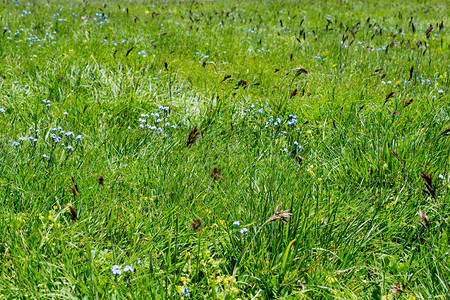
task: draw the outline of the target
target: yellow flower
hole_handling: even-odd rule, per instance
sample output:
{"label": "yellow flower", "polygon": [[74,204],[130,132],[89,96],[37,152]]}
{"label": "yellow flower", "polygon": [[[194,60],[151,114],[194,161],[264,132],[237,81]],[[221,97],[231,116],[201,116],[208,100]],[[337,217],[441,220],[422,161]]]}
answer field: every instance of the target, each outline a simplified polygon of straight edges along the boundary
{"label": "yellow flower", "polygon": [[145,13],[148,14],[151,12],[147,10],[146,9]]}

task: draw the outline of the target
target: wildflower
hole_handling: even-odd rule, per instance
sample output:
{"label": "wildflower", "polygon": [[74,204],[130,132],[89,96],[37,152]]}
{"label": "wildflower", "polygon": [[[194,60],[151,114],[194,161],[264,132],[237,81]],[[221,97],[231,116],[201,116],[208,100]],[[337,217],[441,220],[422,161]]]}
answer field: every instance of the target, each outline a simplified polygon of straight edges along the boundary
{"label": "wildflower", "polygon": [[128,265],[127,264],[124,268],[124,272],[133,272],[134,271],[132,266]]}
{"label": "wildflower", "polygon": [[442,94],[445,92],[441,89],[440,88],[437,92],[437,93]]}
{"label": "wildflower", "polygon": [[50,158],[45,154],[43,154],[43,158]]}
{"label": "wildflower", "polygon": [[233,224],[234,225],[237,227],[241,226],[240,225],[240,222],[238,221],[234,221]]}
{"label": "wildflower", "polygon": [[181,292],[180,295],[184,297],[189,296],[190,290],[185,287],[184,287]]}
{"label": "wildflower", "polygon": [[68,115],[68,112],[67,113],[66,111],[62,113],[66,116]]}
{"label": "wildflower", "polygon": [[301,145],[296,141],[295,140],[294,145],[296,145],[298,150],[304,150],[303,146]]}
{"label": "wildflower", "polygon": [[117,265],[113,265],[111,268],[111,270],[114,276],[115,275],[120,275],[122,271],[121,270],[120,266]]}
{"label": "wildflower", "polygon": [[55,143],[57,143],[61,142],[62,138],[61,137],[57,137],[55,140]]}
{"label": "wildflower", "polygon": [[444,176],[441,174],[437,177],[441,180],[444,180]]}
{"label": "wildflower", "polygon": [[13,142],[12,145],[14,146],[18,146],[21,144],[18,142]]}
{"label": "wildflower", "polygon": [[288,126],[294,126],[297,122],[298,121],[294,118],[289,121],[287,123]]}
{"label": "wildflower", "polygon": [[6,110],[4,108],[0,108],[0,112],[5,114]]}
{"label": "wildflower", "polygon": [[137,263],[139,266],[141,263],[141,258],[138,258]]}
{"label": "wildflower", "polygon": [[56,139],[57,138],[56,134],[52,134],[49,136],[53,139]]}
{"label": "wildflower", "polygon": [[76,138],[77,141],[81,141],[81,135],[78,135]]}
{"label": "wildflower", "polygon": [[262,110],[260,109],[258,109],[257,112],[258,114],[262,114]]}
{"label": "wildflower", "polygon": [[276,119],[276,122],[273,124],[276,126],[280,124],[281,124],[281,120],[278,116]]}
{"label": "wildflower", "polygon": [[243,235],[247,235],[248,233],[248,229],[246,228],[241,229],[240,231]]}
{"label": "wildflower", "polygon": [[73,151],[73,147],[70,145],[68,145],[67,148],[67,150],[72,151]]}

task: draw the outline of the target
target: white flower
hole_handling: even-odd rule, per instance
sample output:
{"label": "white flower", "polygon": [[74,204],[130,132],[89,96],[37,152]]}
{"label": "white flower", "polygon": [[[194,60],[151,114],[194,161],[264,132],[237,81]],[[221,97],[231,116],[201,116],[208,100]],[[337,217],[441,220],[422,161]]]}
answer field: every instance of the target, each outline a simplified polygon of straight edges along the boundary
{"label": "white flower", "polygon": [[115,275],[120,275],[122,271],[121,270],[120,266],[117,265],[113,265],[111,268],[111,270],[114,276]]}
{"label": "white flower", "polygon": [[124,272],[133,272],[133,267],[129,265],[126,265],[124,268]]}

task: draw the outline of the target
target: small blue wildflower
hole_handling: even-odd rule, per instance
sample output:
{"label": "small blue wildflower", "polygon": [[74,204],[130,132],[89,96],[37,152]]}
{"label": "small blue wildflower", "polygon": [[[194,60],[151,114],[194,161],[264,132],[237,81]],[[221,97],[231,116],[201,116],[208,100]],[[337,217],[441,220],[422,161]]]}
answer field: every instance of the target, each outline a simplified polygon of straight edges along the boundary
{"label": "small blue wildflower", "polygon": [[297,122],[297,120],[296,119],[292,119],[288,121],[287,124],[289,126],[294,126]]}
{"label": "small blue wildflower", "polygon": [[240,222],[238,221],[234,221],[233,224],[234,225],[237,227],[241,226],[240,225]]}
{"label": "small blue wildflower", "polygon": [[77,141],[81,141],[81,135],[78,135],[76,138]]}
{"label": "small blue wildflower", "polygon": [[248,233],[248,229],[246,228],[241,229],[240,231],[243,235],[247,235]]}
{"label": "small blue wildflower", "polygon": [[57,143],[61,142],[62,138],[61,137],[57,137],[55,141],[55,143]]}
{"label": "small blue wildflower", "polygon": [[45,154],[43,154],[43,158],[45,159],[46,158],[50,158]]}
{"label": "small blue wildflower", "polygon": [[257,113],[261,115],[263,113],[262,109],[258,109],[257,112]]}
{"label": "small blue wildflower", "polygon": [[174,124],[170,126],[172,127],[170,128],[176,129],[178,127]]}
{"label": "small blue wildflower", "polygon": [[445,92],[441,89],[440,88],[437,92],[437,93],[442,94]]}
{"label": "small blue wildflower", "polygon": [[49,136],[53,139],[55,139],[57,137],[56,134],[53,133]]}
{"label": "small blue wildflower", "polygon": [[281,124],[281,120],[278,116],[276,119],[276,122],[274,124],[275,126]]}
{"label": "small blue wildflower", "polygon": [[121,270],[120,266],[117,265],[113,265],[111,268],[111,270],[114,276],[115,275],[120,275],[122,271]]}
{"label": "small blue wildflower", "polygon": [[154,122],[159,123],[161,122],[161,119],[157,118],[159,119],[155,119],[157,120]]}
{"label": "small blue wildflower", "polygon": [[190,291],[186,287],[184,288],[183,288],[180,295],[184,297],[190,296],[189,295]]}
{"label": "small blue wildflower", "polygon": [[132,266],[130,265],[126,265],[124,268],[124,272],[133,272],[134,271]]}
{"label": "small blue wildflower", "polygon": [[444,180],[444,176],[441,174],[437,177],[441,180]]}
{"label": "small blue wildflower", "polygon": [[73,147],[70,145],[68,145],[67,148],[67,150],[72,151],[73,151]]}
{"label": "small blue wildflower", "polygon": [[62,113],[66,116],[68,115],[68,112],[67,113],[66,111]]}
{"label": "small blue wildflower", "polygon": [[12,145],[14,146],[18,146],[21,144],[18,142],[13,142]]}
{"label": "small blue wildflower", "polygon": [[138,258],[137,263],[139,266],[141,263],[141,258]]}
{"label": "small blue wildflower", "polygon": [[5,114],[6,110],[4,108],[0,108],[0,112]]}
{"label": "small blue wildflower", "polygon": [[169,124],[168,122],[163,125],[166,127],[170,127],[170,122]]}

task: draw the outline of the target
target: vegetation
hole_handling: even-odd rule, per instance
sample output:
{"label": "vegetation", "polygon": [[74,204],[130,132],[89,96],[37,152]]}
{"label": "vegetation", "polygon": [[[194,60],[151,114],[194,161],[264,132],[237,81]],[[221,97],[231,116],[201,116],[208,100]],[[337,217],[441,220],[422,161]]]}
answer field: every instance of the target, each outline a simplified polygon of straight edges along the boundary
{"label": "vegetation", "polygon": [[0,21],[4,31],[0,36],[0,232],[0,298],[9,299],[188,299],[448,299],[450,295],[449,223],[450,219],[450,133],[448,3],[444,1],[193,1],[30,1],[4,1],[0,5]]}

